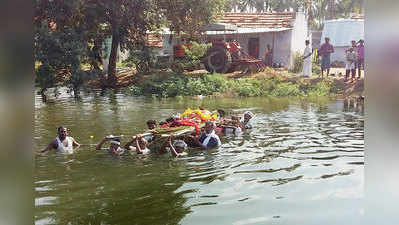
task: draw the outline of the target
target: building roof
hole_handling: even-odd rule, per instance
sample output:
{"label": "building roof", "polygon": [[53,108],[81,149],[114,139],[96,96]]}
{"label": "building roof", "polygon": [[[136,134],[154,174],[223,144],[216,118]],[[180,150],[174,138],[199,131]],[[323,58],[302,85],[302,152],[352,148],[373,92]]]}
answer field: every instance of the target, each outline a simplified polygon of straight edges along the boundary
{"label": "building roof", "polygon": [[351,19],[360,19],[364,20],[364,14],[353,14],[352,16],[351,14]]}
{"label": "building roof", "polygon": [[147,36],[147,46],[157,48],[162,48],[163,46],[162,38],[157,36],[157,35],[150,33],[148,33]]}
{"label": "building roof", "polygon": [[330,42],[333,46],[340,47],[350,46],[352,40],[357,40],[364,39],[364,20],[358,19],[340,19],[336,20],[325,21],[324,27],[322,33],[321,42],[324,43],[325,36],[330,38]]}
{"label": "building roof", "polygon": [[204,26],[203,26],[202,30],[205,31],[237,31],[238,27],[232,24],[218,23],[211,23],[213,24],[208,24]]}
{"label": "building roof", "polygon": [[278,28],[293,28],[293,23],[295,19],[295,12],[283,12],[275,13],[277,12],[269,13],[252,13],[232,12],[228,12],[218,19],[218,23],[223,23],[236,25],[238,27],[255,27]]}

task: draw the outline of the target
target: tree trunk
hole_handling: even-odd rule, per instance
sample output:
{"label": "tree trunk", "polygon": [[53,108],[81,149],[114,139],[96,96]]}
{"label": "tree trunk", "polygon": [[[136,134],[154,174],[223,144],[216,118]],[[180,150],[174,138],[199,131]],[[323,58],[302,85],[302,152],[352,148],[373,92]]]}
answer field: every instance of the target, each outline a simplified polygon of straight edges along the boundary
{"label": "tree trunk", "polygon": [[116,87],[116,83],[117,79],[116,74],[116,64],[119,42],[120,42],[119,25],[115,20],[112,24],[112,42],[110,55],[109,59],[108,72],[108,78],[107,82],[109,86],[113,88]]}
{"label": "tree trunk", "polygon": [[334,0],[329,0],[328,3],[327,16],[327,20],[331,20],[334,19],[335,15],[335,5]]}

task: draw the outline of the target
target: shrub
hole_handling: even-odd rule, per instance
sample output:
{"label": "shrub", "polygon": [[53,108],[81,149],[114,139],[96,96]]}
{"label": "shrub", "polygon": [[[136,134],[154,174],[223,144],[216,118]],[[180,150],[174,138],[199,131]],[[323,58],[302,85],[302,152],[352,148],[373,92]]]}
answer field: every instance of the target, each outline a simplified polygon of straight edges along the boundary
{"label": "shrub", "polygon": [[294,73],[298,73],[302,71],[303,65],[303,60],[304,62],[302,54],[299,52],[295,52],[294,56],[293,57],[294,64],[293,65],[291,69],[290,68],[290,72]]}
{"label": "shrub", "polygon": [[309,95],[307,96],[330,96],[332,92],[332,82],[325,80],[320,82],[319,82],[311,86],[307,94]]}
{"label": "shrub", "polygon": [[144,94],[144,90],[140,87],[133,85],[129,87],[128,87],[126,91],[129,94],[135,96],[140,96]]}
{"label": "shrub", "polygon": [[302,96],[303,94],[299,87],[299,84],[295,84],[288,82],[282,82],[284,83],[279,83],[271,93],[271,95],[276,96]]}
{"label": "shrub", "polygon": [[321,74],[321,68],[319,64],[313,62],[312,65],[312,74],[319,75]]}
{"label": "shrub", "polygon": [[234,93],[240,96],[246,97],[265,96],[324,96],[329,96],[334,90],[334,85],[332,81],[326,80],[313,84],[304,79],[300,79],[292,82],[284,81],[278,78],[265,79],[253,78],[230,79],[220,74],[207,74],[195,77],[186,76],[179,73],[169,72],[167,73],[155,73],[149,78],[134,86],[129,87],[129,93],[133,95],[149,95],[161,97],[191,96],[200,95],[212,95],[218,93]]}

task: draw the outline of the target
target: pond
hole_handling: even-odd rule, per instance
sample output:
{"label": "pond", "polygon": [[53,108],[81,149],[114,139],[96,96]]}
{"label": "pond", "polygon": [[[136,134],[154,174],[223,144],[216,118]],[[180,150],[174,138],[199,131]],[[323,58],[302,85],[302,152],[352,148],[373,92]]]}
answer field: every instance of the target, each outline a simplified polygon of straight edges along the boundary
{"label": "pond", "polygon": [[151,119],[162,120],[176,112],[181,112],[189,107],[194,108],[202,106],[208,109],[224,109],[228,112],[241,113],[249,109],[257,115],[253,120],[254,129],[241,135],[222,137],[222,145],[219,149],[206,151],[190,150],[188,155],[178,159],[154,154],[144,158],[128,155],[118,159],[102,151],[96,151],[93,146],[82,146],[74,155],[60,155],[54,152],[47,155],[35,157],[34,187],[35,191],[35,224],[238,224],[294,224],[298,225],[321,224],[350,224],[364,214],[362,203],[364,195],[364,112],[362,104],[351,100],[319,100],[256,98],[232,98],[176,99],[158,100],[125,96],[120,94],[103,97],[93,93],[84,95],[82,101],[76,101],[69,97],[61,97],[51,104],[43,104],[39,96],[36,97],[34,143],[35,152],[43,149],[56,134],[56,128],[60,125],[67,125],[72,136],[82,144],[96,144],[107,134],[124,135],[123,144],[129,136],[145,130],[145,121]]}

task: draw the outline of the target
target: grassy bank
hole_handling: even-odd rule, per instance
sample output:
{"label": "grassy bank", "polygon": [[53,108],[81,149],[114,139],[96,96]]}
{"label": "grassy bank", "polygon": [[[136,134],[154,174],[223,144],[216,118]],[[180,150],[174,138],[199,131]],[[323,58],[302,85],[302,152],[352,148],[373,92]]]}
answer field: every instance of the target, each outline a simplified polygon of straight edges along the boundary
{"label": "grassy bank", "polygon": [[203,74],[195,75],[182,74],[171,72],[164,72],[160,73],[155,73],[126,88],[125,92],[132,95],[141,96],[140,95],[161,97],[194,96],[200,95],[207,96],[228,96],[232,97],[237,96],[247,97],[266,96],[273,96],[277,97],[292,96],[317,97],[321,96],[326,97],[332,97],[337,95],[338,91],[334,84],[333,80],[327,79],[316,82],[309,79],[293,79],[286,76],[281,76],[270,74],[262,74],[254,77],[238,78],[230,78],[225,75],[217,74]]}

